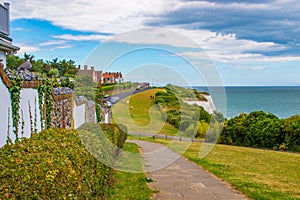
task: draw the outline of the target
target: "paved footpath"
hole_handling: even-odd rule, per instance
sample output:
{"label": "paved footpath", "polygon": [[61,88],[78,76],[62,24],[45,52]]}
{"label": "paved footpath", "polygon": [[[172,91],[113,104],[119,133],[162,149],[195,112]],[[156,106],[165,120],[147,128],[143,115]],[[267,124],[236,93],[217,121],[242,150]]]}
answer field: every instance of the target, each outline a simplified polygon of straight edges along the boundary
{"label": "paved footpath", "polygon": [[144,160],[145,170],[147,173],[147,177],[155,181],[150,183],[150,187],[159,191],[159,192],[154,195],[154,199],[159,200],[235,200],[248,199],[245,195],[231,188],[223,182],[219,180],[211,174],[190,161],[182,157],[168,148],[161,144],[136,140],[130,141],[137,144],[141,147],[142,155]]}

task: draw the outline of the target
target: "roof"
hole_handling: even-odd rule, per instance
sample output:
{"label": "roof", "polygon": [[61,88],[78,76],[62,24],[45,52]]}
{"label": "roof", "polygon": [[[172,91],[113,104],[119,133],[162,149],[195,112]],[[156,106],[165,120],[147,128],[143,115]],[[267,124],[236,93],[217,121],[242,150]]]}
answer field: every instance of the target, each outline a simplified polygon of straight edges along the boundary
{"label": "roof", "polygon": [[20,48],[11,44],[11,43],[5,41],[1,39],[0,40],[0,50],[10,53],[13,53],[19,50]]}
{"label": "roof", "polygon": [[122,74],[117,72],[118,73],[113,73],[109,72],[108,74],[107,72],[103,74],[103,78],[114,78],[112,77],[117,78],[122,78]]}

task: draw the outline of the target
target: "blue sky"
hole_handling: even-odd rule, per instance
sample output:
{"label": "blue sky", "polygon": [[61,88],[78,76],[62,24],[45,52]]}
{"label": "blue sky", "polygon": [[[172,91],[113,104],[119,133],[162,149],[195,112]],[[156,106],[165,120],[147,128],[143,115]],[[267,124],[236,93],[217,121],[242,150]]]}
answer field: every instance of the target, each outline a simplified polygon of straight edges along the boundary
{"label": "blue sky", "polygon": [[[167,43],[158,34],[143,40],[143,32],[133,32],[132,37],[119,40],[111,40],[119,45],[111,45],[110,51],[114,54],[117,49],[121,49],[125,46],[138,47],[149,45],[157,50],[132,53],[115,63],[115,69],[123,67],[120,71],[129,71],[131,66],[133,70],[145,60],[143,69],[152,67],[155,72],[159,71],[158,65],[162,70],[168,68],[179,69],[178,74],[185,73],[185,79],[192,80],[190,84],[203,84],[194,75],[192,68],[183,64],[181,56],[191,62],[188,66],[201,62],[200,58],[204,51],[218,71],[225,85],[300,85],[300,5],[297,0],[254,0],[250,1],[212,0],[152,0],[134,0],[112,1],[96,0],[92,2],[81,0],[71,0],[64,2],[56,0],[41,1],[37,0],[15,0],[11,2],[11,35],[15,44],[21,47],[19,56],[25,52],[33,54],[37,58],[50,60],[56,57],[75,60],[78,65],[86,63],[94,65],[98,68],[104,68],[102,60],[107,53],[102,50],[101,55],[95,63],[88,63],[89,56],[99,48],[99,44],[107,43],[107,39],[115,38],[129,31],[144,28],[160,28],[175,32],[197,43],[200,49],[182,44],[180,39],[169,38]],[[177,77],[171,73],[163,72],[155,74],[149,75],[148,79],[162,80],[161,74],[167,75],[171,78]],[[171,51],[163,53],[160,49],[163,44],[168,49],[180,53],[180,57],[172,55]],[[136,74],[127,75],[133,79]]]}

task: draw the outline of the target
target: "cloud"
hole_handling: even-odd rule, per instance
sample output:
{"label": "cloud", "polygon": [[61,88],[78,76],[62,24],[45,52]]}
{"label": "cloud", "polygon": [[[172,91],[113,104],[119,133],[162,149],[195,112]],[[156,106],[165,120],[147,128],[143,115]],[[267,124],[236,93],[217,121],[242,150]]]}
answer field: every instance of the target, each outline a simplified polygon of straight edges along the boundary
{"label": "cloud", "polygon": [[49,40],[51,41],[47,41],[39,44],[41,46],[47,46],[58,45],[62,45],[66,43],[66,41],[62,40]]}
{"label": "cloud", "polygon": [[111,38],[113,36],[109,35],[101,35],[97,34],[85,35],[76,35],[68,34],[65,34],[61,35],[54,35],[51,37],[58,39],[70,40],[77,41],[96,41],[101,42],[99,41],[104,41]]}
{"label": "cloud", "polygon": [[268,68],[265,66],[253,66],[243,65],[245,66],[241,65],[237,65],[237,66],[230,67],[236,70],[263,70]]}
{"label": "cloud", "polygon": [[35,52],[37,52],[41,50],[39,47],[35,46],[30,46],[26,44],[22,43],[16,43],[15,45],[21,48],[20,49],[18,52],[19,55],[23,55],[25,53],[31,54]]}
{"label": "cloud", "polygon": [[[300,47],[300,5],[297,0],[270,0],[241,2],[237,0],[175,0],[171,1],[159,0],[123,0],[123,2],[99,0],[94,1],[74,0],[67,1],[51,0],[46,1],[34,0],[15,0],[11,5],[11,19],[39,19],[46,20],[57,26],[67,29],[79,31],[83,34],[73,34],[51,35],[54,39],[70,41],[104,41],[111,38],[111,36],[132,30],[149,27],[162,27],[179,33],[195,42],[208,53],[209,57],[219,62],[246,61],[266,61],[299,60]],[[131,35],[127,33],[115,41],[126,42],[135,44],[142,43],[146,41],[151,44],[170,44],[181,47],[195,47],[192,42],[183,42],[169,35],[156,36],[154,31],[153,36],[145,38],[142,34]],[[191,52],[185,52],[192,57],[197,57]],[[62,47],[69,47],[65,44],[55,44]],[[47,43],[40,46],[52,45]]]}

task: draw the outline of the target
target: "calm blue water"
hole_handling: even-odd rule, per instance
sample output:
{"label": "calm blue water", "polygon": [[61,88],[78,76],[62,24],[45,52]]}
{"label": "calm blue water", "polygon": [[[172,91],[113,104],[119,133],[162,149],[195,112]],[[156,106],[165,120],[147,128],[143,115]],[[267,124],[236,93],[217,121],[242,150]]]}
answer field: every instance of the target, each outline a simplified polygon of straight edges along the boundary
{"label": "calm blue water", "polygon": [[[270,112],[275,114],[280,118],[285,118],[289,117],[293,115],[300,114],[300,86],[282,86],[262,87],[252,86],[250,87],[225,87],[226,101],[226,117],[229,118],[236,116],[243,112],[248,113],[253,111],[262,110],[266,112]],[[217,109],[224,113],[225,111],[224,106],[220,106],[217,99],[219,95],[214,95],[213,98],[214,102],[216,105]],[[209,92],[206,87],[193,87],[196,89],[201,91],[205,91]],[[218,88],[216,90],[215,94],[218,94]]]}

